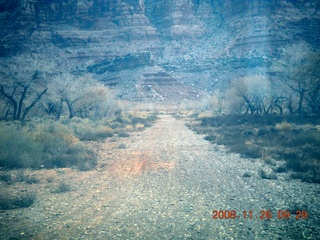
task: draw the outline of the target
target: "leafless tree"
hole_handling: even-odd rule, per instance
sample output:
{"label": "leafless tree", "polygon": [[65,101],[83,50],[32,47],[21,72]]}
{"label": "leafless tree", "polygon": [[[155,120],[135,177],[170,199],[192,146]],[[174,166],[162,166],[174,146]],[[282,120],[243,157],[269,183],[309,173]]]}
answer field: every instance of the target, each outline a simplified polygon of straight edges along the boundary
{"label": "leafless tree", "polygon": [[319,113],[320,111],[320,52],[312,52],[314,53],[309,53],[308,60],[308,65],[306,70],[308,74],[310,89],[305,97],[309,107],[310,107],[312,113]]}
{"label": "leafless tree", "polygon": [[0,86],[0,93],[3,107],[2,111],[3,115],[2,118],[6,119],[10,117],[13,120],[17,120],[24,121],[28,114],[46,93],[48,89],[47,85],[51,70],[53,65],[45,59],[35,55],[24,54],[10,59],[2,59],[0,65],[0,75],[1,79]]}
{"label": "leafless tree", "polygon": [[[288,103],[288,108],[291,113],[297,112],[299,115],[305,111],[306,101],[308,102],[312,112],[319,111],[319,101],[320,75],[319,71],[320,65],[320,58],[319,52],[313,52],[309,45],[303,42],[284,47],[282,54],[277,61],[274,62],[273,67],[274,70],[281,79],[292,92],[287,95]],[[293,109],[293,103],[296,95],[298,99],[297,110]]]}
{"label": "leafless tree", "polygon": [[229,102],[229,108],[235,110],[239,113],[243,112],[252,114],[255,113],[261,114],[264,113],[268,113],[272,110],[273,98],[271,91],[271,84],[266,76],[258,75],[249,76],[240,78],[234,80],[231,85],[231,89],[226,93],[227,99],[228,104]]}

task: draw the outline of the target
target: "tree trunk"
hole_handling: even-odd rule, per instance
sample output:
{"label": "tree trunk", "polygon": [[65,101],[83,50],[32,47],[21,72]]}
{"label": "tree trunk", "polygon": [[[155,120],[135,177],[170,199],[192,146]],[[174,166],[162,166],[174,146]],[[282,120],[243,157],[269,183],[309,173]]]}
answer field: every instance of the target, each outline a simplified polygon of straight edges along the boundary
{"label": "tree trunk", "polygon": [[42,93],[38,95],[36,99],[27,107],[25,109],[23,115],[21,119],[21,121],[24,121],[26,117],[26,116],[28,113],[35,105],[47,91],[48,89],[47,87]]}
{"label": "tree trunk", "polygon": [[299,101],[299,105],[297,110],[298,114],[302,114],[303,113],[303,109],[304,97],[305,91],[303,88],[300,92],[299,90],[299,98],[300,96]]}
{"label": "tree trunk", "polygon": [[67,104],[67,105],[69,112],[69,117],[70,119],[74,117],[72,106],[72,102],[71,104],[68,100],[64,102],[68,103]]}
{"label": "tree trunk", "polygon": [[26,97],[27,92],[29,87],[27,86],[20,85],[23,89],[23,91],[21,95],[21,97],[19,101],[17,114],[16,115],[15,120],[20,120],[23,106],[23,103]]}
{"label": "tree trunk", "polygon": [[289,96],[288,109],[290,113],[290,115],[293,115],[292,99],[291,95]]}
{"label": "tree trunk", "polygon": [[15,120],[16,120],[18,108],[18,104],[16,100],[13,97],[15,90],[16,92],[17,86],[15,86],[13,90],[11,95],[9,95],[4,91],[3,86],[1,86],[0,91],[3,95],[4,96],[8,99],[9,99],[9,100],[13,106],[13,114],[12,119]]}
{"label": "tree trunk", "polygon": [[63,99],[60,99],[59,109],[58,110],[57,115],[57,119],[60,119],[62,110],[63,103]]}

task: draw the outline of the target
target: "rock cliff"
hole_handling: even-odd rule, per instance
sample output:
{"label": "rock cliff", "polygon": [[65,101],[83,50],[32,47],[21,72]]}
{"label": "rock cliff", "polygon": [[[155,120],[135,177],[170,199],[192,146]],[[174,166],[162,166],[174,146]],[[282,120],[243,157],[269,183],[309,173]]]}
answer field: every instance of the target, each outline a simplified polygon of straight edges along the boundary
{"label": "rock cliff", "polygon": [[278,54],[280,48],[287,44],[304,40],[316,48],[320,46],[320,2],[315,0],[171,0],[7,0],[1,0],[0,5],[0,57],[10,57],[20,53],[34,51],[46,55],[57,62],[67,59],[69,64],[60,64],[60,71],[71,71],[77,74],[92,73],[98,79],[119,90],[119,98],[142,101],[165,101],[197,98],[210,93],[217,87],[223,88],[234,77],[252,73],[261,73],[268,72],[272,58]]}

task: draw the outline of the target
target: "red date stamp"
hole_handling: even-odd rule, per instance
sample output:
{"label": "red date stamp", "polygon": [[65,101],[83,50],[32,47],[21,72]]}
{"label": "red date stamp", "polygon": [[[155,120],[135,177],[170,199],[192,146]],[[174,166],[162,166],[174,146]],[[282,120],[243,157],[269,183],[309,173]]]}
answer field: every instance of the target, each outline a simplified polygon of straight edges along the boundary
{"label": "red date stamp", "polygon": [[[212,219],[241,219],[239,218],[246,219],[259,219],[263,220],[267,219],[271,219],[274,217],[272,211],[270,210],[261,210],[259,214],[254,214],[252,210],[246,211],[246,210],[241,213],[238,213],[234,210],[213,210],[212,214]],[[276,214],[275,218],[282,219],[288,219],[293,218],[297,220],[303,219],[307,219],[308,217],[308,212],[305,210],[296,210],[293,214],[288,210],[278,210]],[[291,216],[294,215],[296,216]]]}

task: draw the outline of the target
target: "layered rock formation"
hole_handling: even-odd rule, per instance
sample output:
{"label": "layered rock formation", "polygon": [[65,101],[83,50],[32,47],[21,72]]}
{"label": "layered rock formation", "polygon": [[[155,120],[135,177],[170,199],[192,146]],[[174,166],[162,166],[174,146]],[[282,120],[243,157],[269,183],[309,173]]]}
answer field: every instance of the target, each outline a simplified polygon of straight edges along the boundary
{"label": "layered rock formation", "polygon": [[32,51],[47,55],[56,62],[67,59],[69,63],[68,68],[60,63],[61,71],[71,71],[77,74],[93,73],[96,78],[118,89],[120,98],[141,101],[173,101],[201,97],[218,87],[222,88],[235,77],[247,74],[268,72],[272,58],[276,56],[280,48],[287,44],[304,40],[318,49],[320,42],[320,3],[315,0],[273,0],[269,1],[257,0],[177,0],[171,1],[159,0],[15,0],[1,0],[0,5],[0,51],[1,57],[8,57],[24,52]]}

